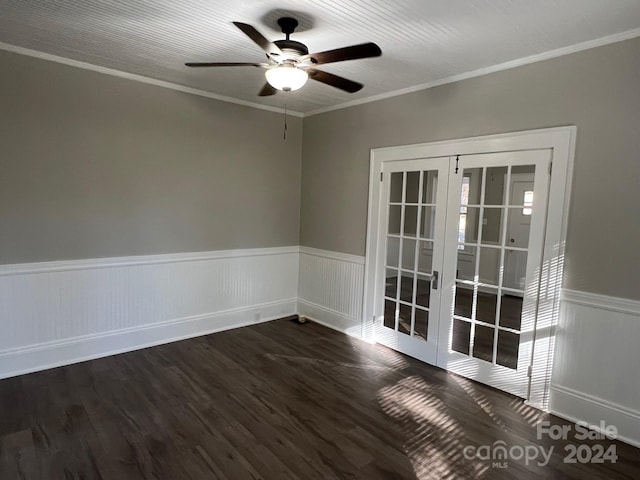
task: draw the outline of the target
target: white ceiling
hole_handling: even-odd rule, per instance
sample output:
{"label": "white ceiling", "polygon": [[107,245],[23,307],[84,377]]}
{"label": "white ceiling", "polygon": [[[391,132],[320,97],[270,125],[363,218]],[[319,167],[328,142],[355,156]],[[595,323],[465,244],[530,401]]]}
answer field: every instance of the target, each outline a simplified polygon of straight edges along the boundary
{"label": "white ceiling", "polygon": [[[614,35],[615,39],[640,35],[640,0],[245,0],[1,0],[0,5],[0,42],[11,45],[164,81],[240,100],[268,106],[281,107],[307,113],[420,85],[431,84],[470,72]],[[250,23],[272,41],[283,37],[276,24],[277,18],[286,14],[298,18],[301,25],[292,38],[304,43],[314,52],[370,41],[377,43],[383,51],[383,57],[326,65],[322,69],[364,83],[366,88],[352,95],[311,80],[301,91],[258,98],[257,93],[264,83],[263,70],[251,67],[241,68],[190,69],[182,65],[188,61],[237,61],[260,62],[264,60],[263,52],[233,25],[232,21]]]}

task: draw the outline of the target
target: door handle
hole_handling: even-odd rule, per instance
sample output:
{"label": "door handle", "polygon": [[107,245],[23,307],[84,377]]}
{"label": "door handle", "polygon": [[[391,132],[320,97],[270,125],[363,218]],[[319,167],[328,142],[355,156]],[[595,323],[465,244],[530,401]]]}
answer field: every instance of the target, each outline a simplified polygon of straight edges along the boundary
{"label": "door handle", "polygon": [[433,273],[431,277],[431,286],[433,290],[437,290],[438,288],[438,283],[439,275],[438,271],[433,271]]}

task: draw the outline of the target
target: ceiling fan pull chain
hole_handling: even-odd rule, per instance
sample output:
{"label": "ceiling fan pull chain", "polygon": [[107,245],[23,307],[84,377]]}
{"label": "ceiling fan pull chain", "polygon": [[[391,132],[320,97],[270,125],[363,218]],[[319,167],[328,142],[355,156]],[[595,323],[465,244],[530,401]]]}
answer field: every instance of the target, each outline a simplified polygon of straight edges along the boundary
{"label": "ceiling fan pull chain", "polygon": [[287,130],[287,106],[285,103],[285,110],[284,121],[284,125],[283,140],[287,141],[286,140]]}

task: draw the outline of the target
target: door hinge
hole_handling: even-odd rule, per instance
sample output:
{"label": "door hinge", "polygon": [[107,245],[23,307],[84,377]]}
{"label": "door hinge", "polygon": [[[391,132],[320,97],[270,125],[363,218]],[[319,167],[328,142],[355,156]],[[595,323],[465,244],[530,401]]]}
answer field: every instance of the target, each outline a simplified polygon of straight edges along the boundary
{"label": "door hinge", "polygon": [[553,162],[549,162],[548,172],[550,176],[552,172],[552,168]]}
{"label": "door hinge", "polygon": [[382,183],[383,179],[383,172],[380,172],[380,180]]}
{"label": "door hinge", "polygon": [[372,324],[374,324],[375,326],[376,317],[374,313],[372,316]]}
{"label": "door hinge", "polygon": [[527,371],[527,377],[532,377],[532,365],[529,365]]}

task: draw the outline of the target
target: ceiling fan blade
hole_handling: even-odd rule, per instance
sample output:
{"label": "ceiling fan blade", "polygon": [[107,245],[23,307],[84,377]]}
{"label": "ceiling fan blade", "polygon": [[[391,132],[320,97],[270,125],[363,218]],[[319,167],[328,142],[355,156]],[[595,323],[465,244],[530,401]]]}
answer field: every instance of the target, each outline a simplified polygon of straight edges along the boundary
{"label": "ceiling fan blade", "polygon": [[268,83],[265,83],[265,84],[261,90],[258,95],[261,96],[269,96],[274,95],[277,91],[275,88]]}
{"label": "ceiling fan blade", "polygon": [[271,42],[267,39],[258,31],[251,25],[239,22],[233,22],[233,24],[265,51],[269,55],[274,55],[279,56],[283,55],[283,53],[278,46]]}
{"label": "ceiling fan blade", "polygon": [[252,66],[265,68],[270,65],[266,63],[259,63],[237,62],[189,62],[184,64],[189,67],[229,67]]}
{"label": "ceiling fan blade", "polygon": [[371,42],[327,51],[309,54],[304,56],[299,59],[300,63],[310,59],[312,64],[317,65],[343,61],[375,57],[380,56],[382,52],[379,46]]}
{"label": "ceiling fan blade", "polygon": [[342,77],[323,71],[310,68],[305,69],[305,71],[309,74],[309,78],[345,91],[349,93],[354,93],[362,89],[364,85]]}

